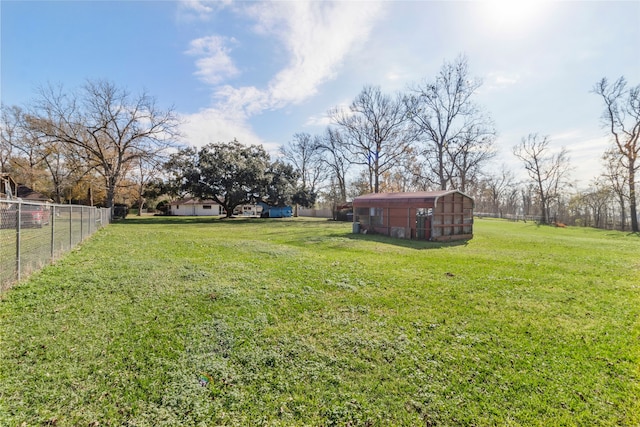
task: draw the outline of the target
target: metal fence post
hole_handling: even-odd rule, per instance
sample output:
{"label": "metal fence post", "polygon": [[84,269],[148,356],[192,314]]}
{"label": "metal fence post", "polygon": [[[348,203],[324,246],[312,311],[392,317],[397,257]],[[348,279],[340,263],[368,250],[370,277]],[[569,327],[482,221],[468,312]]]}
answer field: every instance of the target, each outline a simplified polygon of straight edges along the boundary
{"label": "metal fence post", "polygon": [[51,251],[50,252],[52,261],[54,260],[55,250],[55,226],[56,220],[55,222],[56,212],[56,207],[52,205],[50,217],[49,223],[50,221],[51,231],[51,243],[50,247]]}
{"label": "metal fence post", "polygon": [[70,249],[73,248],[73,223],[72,219],[73,209],[72,205],[69,205],[69,231],[70,229],[69,238],[69,247]]}
{"label": "metal fence post", "polygon": [[[23,280],[33,271],[53,262],[57,256],[67,252],[97,231],[103,226],[110,223],[110,209],[100,209],[92,207],[75,206],[80,212],[71,205],[58,205],[49,203],[25,202],[18,200],[0,201],[1,226],[5,228],[4,238],[0,240],[1,249],[0,264],[0,293],[9,288],[12,284]],[[57,221],[62,212],[68,212],[69,217],[68,222],[69,227],[68,248],[64,244],[65,238],[64,234],[65,220]],[[78,233],[79,240],[75,238],[74,224],[80,221]],[[13,252],[16,258],[10,258]],[[78,214],[78,220],[73,216]],[[46,231],[47,226],[52,228]]]}
{"label": "metal fence post", "polygon": [[21,225],[22,205],[19,201],[17,205],[16,228],[16,280],[19,282],[21,279]]}

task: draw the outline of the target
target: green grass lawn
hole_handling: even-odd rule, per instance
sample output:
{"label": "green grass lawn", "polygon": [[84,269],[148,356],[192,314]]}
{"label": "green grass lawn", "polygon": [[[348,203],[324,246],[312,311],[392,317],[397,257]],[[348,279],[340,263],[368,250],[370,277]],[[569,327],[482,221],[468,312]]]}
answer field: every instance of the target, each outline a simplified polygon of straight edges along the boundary
{"label": "green grass lawn", "polygon": [[563,229],[494,220],[476,220],[474,239],[466,243],[436,244],[351,234],[351,224],[301,219],[269,220],[229,220],[132,217],[102,230],[63,259],[5,293],[0,301],[0,426],[208,426],[221,425],[396,426],[640,426],[640,236],[579,227]]}

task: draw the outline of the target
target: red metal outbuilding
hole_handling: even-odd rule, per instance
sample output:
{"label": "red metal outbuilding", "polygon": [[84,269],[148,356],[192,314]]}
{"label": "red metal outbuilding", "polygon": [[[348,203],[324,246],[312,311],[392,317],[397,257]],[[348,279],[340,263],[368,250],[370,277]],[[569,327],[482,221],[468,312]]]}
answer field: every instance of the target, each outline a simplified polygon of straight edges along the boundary
{"label": "red metal outbuilding", "polygon": [[399,238],[441,241],[469,239],[473,238],[473,211],[474,203],[473,198],[457,190],[444,191],[392,193],[377,193],[360,196],[354,199],[353,203],[354,213],[354,232],[372,232]]}

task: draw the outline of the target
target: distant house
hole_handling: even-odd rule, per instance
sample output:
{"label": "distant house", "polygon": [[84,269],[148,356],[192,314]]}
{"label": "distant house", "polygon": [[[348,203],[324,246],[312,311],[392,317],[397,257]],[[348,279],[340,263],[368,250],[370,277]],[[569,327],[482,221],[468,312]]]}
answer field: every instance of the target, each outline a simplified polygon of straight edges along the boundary
{"label": "distant house", "polygon": [[186,198],[170,202],[168,214],[170,215],[179,216],[215,216],[225,214],[223,207],[213,200],[209,199],[201,200],[193,198]]}
{"label": "distant house", "polygon": [[256,204],[247,204],[238,206],[234,210],[234,215],[249,216],[260,216],[263,211],[263,207]]}
{"label": "distant house", "polygon": [[[168,215],[181,216],[211,216],[226,215],[225,209],[215,201],[211,199],[202,200],[194,198],[186,198],[170,202],[169,206]],[[234,210],[233,214],[237,216],[260,216],[262,209],[260,206],[253,204],[238,205]]]}
{"label": "distant house", "polygon": [[20,199],[24,201],[41,202],[52,202],[53,200],[48,196],[36,191],[25,185],[16,183],[8,173],[0,173],[0,198],[7,199]]}
{"label": "distant house", "polygon": [[5,173],[0,173],[0,198],[12,199],[17,197],[17,191],[18,187],[17,183],[13,180],[9,174]]}
{"label": "distant house", "polygon": [[53,200],[49,197],[41,193],[36,191],[25,185],[20,184],[17,188],[16,196],[24,201],[43,202],[52,202]]}
{"label": "distant house", "polygon": [[399,238],[442,241],[448,240],[469,239],[473,238],[473,212],[474,202],[472,198],[457,190],[446,191],[393,193],[379,193],[365,195],[355,198],[353,202],[354,214],[354,232],[377,233]]}

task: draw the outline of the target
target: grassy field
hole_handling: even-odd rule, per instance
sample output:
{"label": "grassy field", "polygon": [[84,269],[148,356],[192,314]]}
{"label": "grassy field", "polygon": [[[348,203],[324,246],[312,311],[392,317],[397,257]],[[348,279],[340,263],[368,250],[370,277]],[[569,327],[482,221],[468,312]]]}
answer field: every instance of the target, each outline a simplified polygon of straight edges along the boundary
{"label": "grassy field", "polygon": [[222,220],[186,218],[133,218],[108,226],[66,257],[7,292],[0,299],[0,426],[211,426],[215,425],[324,426],[640,426],[640,236],[616,232],[577,228],[562,229],[494,220],[476,220],[474,240],[448,245],[393,240],[379,236],[350,234],[351,224],[314,220]]}

